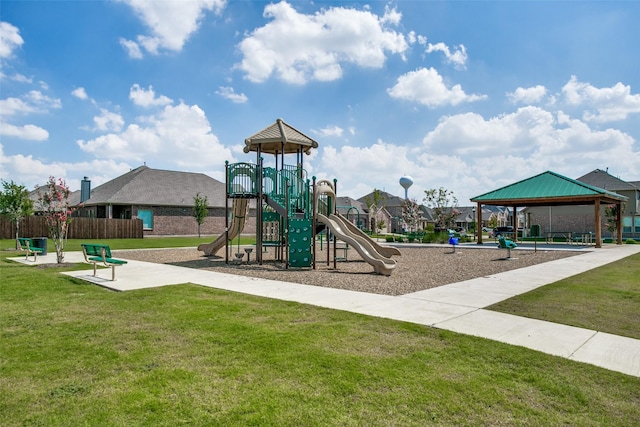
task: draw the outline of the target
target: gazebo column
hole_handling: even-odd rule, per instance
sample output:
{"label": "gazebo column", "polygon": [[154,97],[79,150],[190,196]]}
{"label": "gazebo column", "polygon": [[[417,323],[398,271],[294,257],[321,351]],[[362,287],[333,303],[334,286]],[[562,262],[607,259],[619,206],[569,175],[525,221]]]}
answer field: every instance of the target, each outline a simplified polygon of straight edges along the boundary
{"label": "gazebo column", "polygon": [[483,244],[482,227],[481,228],[482,222],[482,205],[479,201],[477,204],[476,215],[477,213],[476,222],[476,231],[478,235],[477,245],[481,245]]}
{"label": "gazebo column", "polygon": [[516,207],[514,204],[513,209],[512,226],[514,231],[513,232],[513,241],[516,242],[517,240],[517,227],[518,223],[517,216],[517,205]]}
{"label": "gazebo column", "polygon": [[600,204],[600,200],[596,199],[594,204],[595,224],[596,243],[595,246],[597,248],[602,248],[602,229],[601,225]]}
{"label": "gazebo column", "polygon": [[616,223],[617,236],[616,237],[616,244],[621,245],[622,243],[622,211],[623,207],[621,202],[620,204],[620,202],[616,204],[617,208]]}

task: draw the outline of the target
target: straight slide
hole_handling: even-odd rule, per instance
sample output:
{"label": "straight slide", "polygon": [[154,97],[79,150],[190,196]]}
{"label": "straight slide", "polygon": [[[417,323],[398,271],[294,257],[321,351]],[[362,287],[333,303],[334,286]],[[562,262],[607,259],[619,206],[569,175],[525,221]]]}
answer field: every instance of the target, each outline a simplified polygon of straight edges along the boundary
{"label": "straight slide", "polygon": [[[244,228],[247,215],[248,199],[233,199],[232,213],[233,211],[232,221],[229,227],[228,239],[232,240],[240,234]],[[207,244],[200,244],[197,248],[198,251],[203,251],[206,256],[211,256],[216,254],[221,248],[225,246],[226,237],[226,233],[224,233],[211,243]]]}
{"label": "straight slide", "polygon": [[353,232],[344,224],[342,219],[332,214],[329,218],[321,214],[317,214],[318,220],[327,226],[335,235],[339,239],[354,247],[363,259],[368,263],[373,266],[375,273],[383,275],[390,276],[396,265],[395,261],[378,253],[368,240],[371,239],[364,239]]}

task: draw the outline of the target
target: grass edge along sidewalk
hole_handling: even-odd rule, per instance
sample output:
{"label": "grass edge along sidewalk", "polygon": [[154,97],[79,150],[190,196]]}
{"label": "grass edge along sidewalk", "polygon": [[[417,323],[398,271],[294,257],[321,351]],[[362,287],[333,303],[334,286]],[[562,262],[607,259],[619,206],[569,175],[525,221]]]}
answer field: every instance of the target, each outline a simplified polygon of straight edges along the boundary
{"label": "grass edge along sidewalk", "polygon": [[422,425],[426,423],[444,425],[555,425],[627,425],[640,417],[640,379],[516,347],[421,326],[187,285],[117,294],[56,273],[65,268],[34,268],[7,262],[1,254],[0,319],[3,348],[0,370],[0,425],[138,424],[157,425],[185,424],[264,425],[380,425]]}

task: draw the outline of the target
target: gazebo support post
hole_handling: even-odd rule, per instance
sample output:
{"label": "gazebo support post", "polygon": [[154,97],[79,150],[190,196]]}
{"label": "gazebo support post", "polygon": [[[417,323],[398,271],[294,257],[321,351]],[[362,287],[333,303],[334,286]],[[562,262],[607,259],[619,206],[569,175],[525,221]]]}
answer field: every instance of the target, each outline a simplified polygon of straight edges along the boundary
{"label": "gazebo support post", "polygon": [[616,244],[621,245],[622,243],[622,210],[623,208],[622,203],[616,203],[617,207],[616,212],[617,210],[616,221],[616,226],[617,236],[616,240],[617,240]]}
{"label": "gazebo support post", "polygon": [[596,243],[595,246],[597,248],[602,248],[602,229],[601,225],[600,204],[600,200],[596,199],[594,204],[595,224]]}
{"label": "gazebo support post", "polygon": [[479,201],[477,204],[476,215],[477,215],[476,222],[476,230],[478,234],[478,238],[477,242],[478,246],[483,244],[482,235],[482,205]]}

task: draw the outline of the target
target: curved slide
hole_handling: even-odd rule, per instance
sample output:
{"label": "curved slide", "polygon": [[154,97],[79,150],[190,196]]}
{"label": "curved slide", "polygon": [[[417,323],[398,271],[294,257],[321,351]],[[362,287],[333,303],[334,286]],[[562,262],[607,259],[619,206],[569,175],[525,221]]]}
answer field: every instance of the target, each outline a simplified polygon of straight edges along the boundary
{"label": "curved slide", "polygon": [[328,217],[321,214],[317,214],[317,219],[328,227],[335,235],[339,239],[344,241],[354,247],[363,259],[368,263],[373,266],[375,273],[383,275],[390,276],[397,263],[393,260],[384,256],[377,252],[371,243],[369,238],[365,239],[350,230],[343,220],[339,217],[333,214]]}
{"label": "curved slide", "polygon": [[[241,233],[244,227],[248,213],[248,199],[233,199],[232,213],[233,211],[232,221],[229,227],[228,235],[228,239],[232,240]],[[200,244],[197,248],[198,251],[203,251],[207,257],[214,255],[225,245],[226,237],[226,233],[224,233],[211,243],[205,244]]]}
{"label": "curved slide", "polygon": [[389,246],[383,246],[379,244],[368,236],[366,233],[361,230],[345,217],[341,214],[337,214],[343,221],[346,226],[351,232],[360,236],[365,239],[367,239],[378,253],[385,257],[390,258],[395,255],[402,255],[398,248],[393,247]]}

